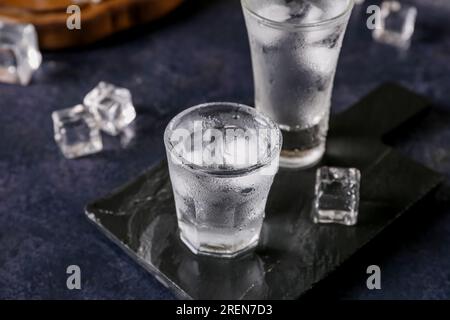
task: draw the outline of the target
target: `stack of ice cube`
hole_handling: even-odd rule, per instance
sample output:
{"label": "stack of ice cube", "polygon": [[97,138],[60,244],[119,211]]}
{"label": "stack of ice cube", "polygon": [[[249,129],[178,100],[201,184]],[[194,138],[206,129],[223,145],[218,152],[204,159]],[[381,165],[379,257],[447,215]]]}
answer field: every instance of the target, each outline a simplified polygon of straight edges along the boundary
{"label": "stack of ice cube", "polygon": [[67,158],[71,159],[99,152],[103,149],[102,139],[100,130],[112,136],[116,136],[123,133],[127,136],[129,127],[136,117],[136,112],[132,102],[132,97],[130,91],[124,88],[120,88],[105,82],[100,82],[97,86],[86,95],[82,104],[74,106],[74,107],[53,112],[52,116],[54,127],[54,138],[63,154]]}

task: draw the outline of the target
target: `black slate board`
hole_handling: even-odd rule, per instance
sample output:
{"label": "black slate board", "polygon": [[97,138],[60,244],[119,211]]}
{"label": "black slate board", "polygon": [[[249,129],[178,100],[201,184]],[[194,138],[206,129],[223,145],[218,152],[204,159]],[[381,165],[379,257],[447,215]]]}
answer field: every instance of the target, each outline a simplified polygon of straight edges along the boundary
{"label": "black slate board", "polygon": [[300,297],[360,249],[441,182],[440,175],[398,154],[392,149],[382,143],[383,136],[394,129],[403,128],[427,109],[429,104],[425,99],[394,84],[387,84],[380,87],[347,111],[332,118],[326,156],[320,165],[348,166],[360,168],[362,176],[359,222],[355,227],[313,224],[310,217],[315,171],[315,167],[304,171],[281,169],[277,175],[269,197],[264,225],[259,246],[254,252],[233,260],[227,260],[195,256],[182,244],[178,237],[175,209],[166,163],[162,163],[150,169],[135,180],[109,195],[88,205],[85,213],[104,233],[180,298],[203,299],[291,299]]}

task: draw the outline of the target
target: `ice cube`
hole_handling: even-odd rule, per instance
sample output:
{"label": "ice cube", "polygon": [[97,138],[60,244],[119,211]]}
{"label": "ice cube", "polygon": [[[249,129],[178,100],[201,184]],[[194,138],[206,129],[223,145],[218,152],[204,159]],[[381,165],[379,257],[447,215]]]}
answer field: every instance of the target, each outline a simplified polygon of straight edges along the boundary
{"label": "ice cube", "polygon": [[266,19],[273,21],[280,22],[284,22],[291,18],[291,10],[289,6],[287,6],[280,4],[271,4],[267,5],[263,5],[257,10],[257,14]]}
{"label": "ice cube", "polygon": [[[221,167],[238,168],[257,164],[259,158],[258,149],[258,137],[254,131],[250,129],[232,128],[209,128],[205,130],[194,131],[183,141],[174,141],[178,153],[189,163],[205,167]],[[265,142],[260,139],[259,143],[263,144]]]}
{"label": "ice cube", "polygon": [[[287,35],[286,32],[281,29],[278,29],[268,25],[258,19],[254,19],[253,17],[247,17],[246,21],[248,29],[251,30],[250,35],[250,39],[251,41],[255,40],[261,45],[265,47],[271,47],[273,46]],[[255,9],[256,14],[266,19],[277,22],[283,22],[287,21],[290,17],[290,10],[287,6],[280,4],[263,4]]]}
{"label": "ice cube", "polygon": [[121,133],[136,117],[136,112],[132,102],[132,99],[130,91],[124,88],[120,88],[105,82],[100,82],[93,90],[88,93],[84,99],[84,104],[94,116],[100,127],[105,132],[115,136]]}
{"label": "ice cube", "polygon": [[[335,47],[341,39],[341,35],[343,35],[342,26],[337,23],[335,27],[319,28],[309,30],[309,32],[305,33],[305,42],[310,44],[317,45],[323,45],[327,46],[331,48]],[[327,0],[320,0],[315,2],[314,1],[315,5],[310,5],[314,8],[313,13],[314,11],[312,22],[321,21],[334,18],[340,15],[345,12],[350,0],[335,0],[331,1]]]}
{"label": "ice cube", "polygon": [[320,8],[312,4],[309,4],[305,13],[305,17],[304,18],[303,23],[313,23],[321,20],[322,18],[323,20],[324,11]]}
{"label": "ice cube", "polygon": [[321,8],[317,6],[310,2],[300,1],[301,2],[295,1],[291,1],[287,3],[290,10],[290,17],[289,22],[301,24],[305,24],[312,23],[319,21],[323,18],[324,12]]}
{"label": "ice cube", "polygon": [[302,52],[302,57],[299,57],[299,62],[309,69],[316,77],[328,79],[333,71],[337,62],[338,56],[333,50],[327,47],[319,46],[315,47],[311,46],[306,48]]}
{"label": "ice cube", "polygon": [[317,171],[316,175],[315,196],[313,212],[313,219],[315,223],[334,223],[348,225],[348,226],[357,224],[359,201],[360,175],[359,170],[354,168],[321,167]]}
{"label": "ice cube", "polygon": [[374,29],[372,34],[375,41],[391,45],[402,48],[408,48],[410,44],[410,41],[414,32],[417,13],[417,9],[415,7],[395,1],[383,1],[381,8],[381,19],[379,28]]}
{"label": "ice cube", "polygon": [[74,107],[53,112],[52,116],[54,128],[54,138],[60,149],[65,157],[71,159],[95,153],[101,151],[103,147],[100,131],[94,118],[90,112],[82,105],[76,105]]}
{"label": "ice cube", "polygon": [[317,2],[317,6],[319,6],[324,13],[322,17],[322,19],[332,19],[339,16],[345,12],[347,8],[350,4],[351,0],[318,0],[320,1],[315,1]]}
{"label": "ice cube", "polygon": [[136,134],[136,130],[134,126],[132,125],[130,125],[122,130],[119,137],[120,139],[120,144],[122,148],[128,148],[132,143],[134,139]]}
{"label": "ice cube", "polygon": [[[226,165],[231,167],[238,168],[238,167],[255,165],[258,161],[258,138],[256,134],[253,130],[249,129],[243,130],[245,129],[236,128],[234,129],[227,129],[225,135],[225,142],[222,156]],[[263,144],[262,140],[260,143]]]}
{"label": "ice cube", "polygon": [[0,21],[0,82],[27,85],[30,81],[34,72],[38,69],[42,61],[42,57],[38,47],[37,33],[33,25],[29,24],[8,23]]}

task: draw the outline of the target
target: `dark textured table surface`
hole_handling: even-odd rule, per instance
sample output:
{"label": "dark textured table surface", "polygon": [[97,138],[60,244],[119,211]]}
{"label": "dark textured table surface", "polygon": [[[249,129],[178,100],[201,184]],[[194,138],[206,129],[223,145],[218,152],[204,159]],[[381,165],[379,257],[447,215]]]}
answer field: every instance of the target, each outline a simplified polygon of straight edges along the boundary
{"label": "dark textured table surface", "polygon": [[[167,290],[92,226],[84,216],[83,209],[86,203],[121,185],[164,157],[162,133],[169,119],[182,109],[205,101],[228,100],[251,104],[253,93],[249,50],[239,0],[198,0],[187,2],[169,17],[158,23],[116,36],[90,48],[44,54],[44,63],[29,87],[0,85],[0,298],[93,298],[106,299],[117,298],[162,299],[174,298]],[[354,8],[337,73],[332,112],[343,110],[386,80],[395,81],[430,98],[434,103],[432,111],[423,117],[416,126],[391,138],[391,143],[404,154],[450,177],[450,20],[450,3],[445,0],[412,0],[419,9],[417,28],[410,51],[401,53],[390,47],[374,43],[365,25],[364,10],[367,5]],[[358,299],[374,298],[433,299],[450,298],[450,184],[448,179],[411,217],[394,226],[361,254],[352,259],[323,285],[319,286],[311,296]],[[64,160],[52,138],[51,112],[81,102],[84,94],[102,80],[125,86],[132,91],[138,114],[135,139],[124,149],[119,148],[116,141],[108,141],[104,153],[76,160]],[[372,264],[380,265],[382,273],[382,290],[370,291],[366,288],[366,267]],[[69,291],[66,286],[66,267],[73,264],[81,266],[82,289]]]}

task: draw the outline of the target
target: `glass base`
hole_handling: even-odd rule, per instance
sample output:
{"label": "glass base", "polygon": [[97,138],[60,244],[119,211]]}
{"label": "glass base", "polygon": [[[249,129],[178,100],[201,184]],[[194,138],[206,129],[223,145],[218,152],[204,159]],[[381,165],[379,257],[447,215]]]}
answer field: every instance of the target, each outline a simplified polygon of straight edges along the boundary
{"label": "glass base", "polygon": [[180,232],[180,238],[182,241],[193,254],[198,255],[202,255],[214,257],[219,258],[234,258],[243,255],[253,249],[257,246],[259,241],[259,236],[247,246],[237,251],[220,251],[215,248],[210,250],[203,247],[201,250],[198,249],[184,237],[182,232]]}
{"label": "glass base", "polygon": [[313,217],[314,223],[319,224],[340,224],[348,226],[353,226],[357,224],[357,212],[337,210],[318,210]]}
{"label": "glass base", "polygon": [[306,168],[311,167],[318,163],[324,155],[325,151],[325,144],[322,144],[312,149],[304,150],[282,150],[280,160],[280,166],[286,168]]}

